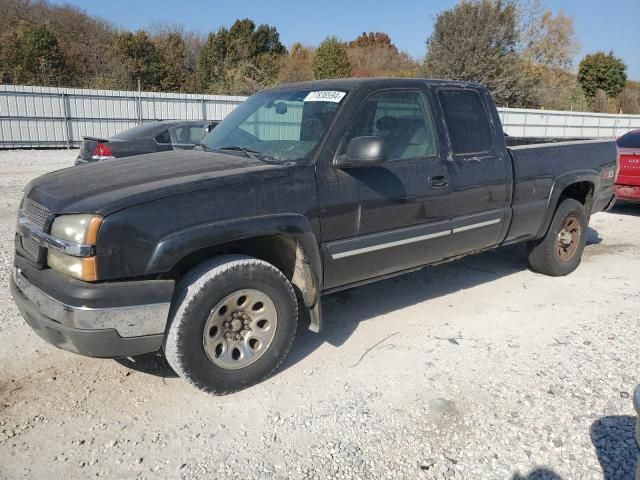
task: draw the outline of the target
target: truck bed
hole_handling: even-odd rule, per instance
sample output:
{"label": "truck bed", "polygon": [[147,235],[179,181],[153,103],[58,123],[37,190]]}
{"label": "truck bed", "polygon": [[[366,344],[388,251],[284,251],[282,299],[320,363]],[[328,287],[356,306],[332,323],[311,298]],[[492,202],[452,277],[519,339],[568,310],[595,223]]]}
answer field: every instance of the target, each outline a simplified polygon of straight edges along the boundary
{"label": "truck bed", "polygon": [[557,141],[553,140],[542,143],[531,143],[508,147],[513,161],[513,202],[512,207],[513,217],[507,240],[512,241],[525,238],[536,238],[540,235],[539,227],[546,228],[545,221],[548,206],[556,204],[564,185],[579,181],[583,178],[587,181],[596,180],[590,214],[603,210],[609,203],[614,192],[614,181],[617,153],[616,141],[606,139]]}

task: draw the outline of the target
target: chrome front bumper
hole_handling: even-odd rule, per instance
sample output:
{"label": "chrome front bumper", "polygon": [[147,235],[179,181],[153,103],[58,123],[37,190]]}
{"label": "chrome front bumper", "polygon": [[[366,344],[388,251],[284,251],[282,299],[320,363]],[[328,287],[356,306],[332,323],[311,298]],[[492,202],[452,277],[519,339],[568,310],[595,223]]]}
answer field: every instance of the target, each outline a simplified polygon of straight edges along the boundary
{"label": "chrome front bumper", "polygon": [[113,329],[122,337],[134,337],[160,334],[164,334],[170,307],[170,302],[105,308],[89,308],[82,306],[67,305],[53,298],[30,283],[17,267],[13,279],[17,287],[30,302],[37,306],[39,311],[46,317],[67,327],[85,330],[98,330]]}
{"label": "chrome front bumper", "polygon": [[13,278],[16,286],[29,301],[38,307],[39,311],[46,317],[67,327],[85,330],[98,330],[113,329],[122,337],[137,337],[148,335],[164,334],[169,314],[170,302],[141,305],[132,305],[121,307],[99,308],[90,308],[80,305],[67,305],[51,297],[38,288],[31,284],[18,268],[15,268]]}

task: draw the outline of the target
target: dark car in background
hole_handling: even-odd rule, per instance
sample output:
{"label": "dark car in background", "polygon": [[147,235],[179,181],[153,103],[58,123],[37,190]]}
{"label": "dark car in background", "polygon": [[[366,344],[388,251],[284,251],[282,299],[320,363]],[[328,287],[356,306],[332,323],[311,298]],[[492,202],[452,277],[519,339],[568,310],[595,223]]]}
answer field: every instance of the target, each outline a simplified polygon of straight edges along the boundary
{"label": "dark car in background", "polygon": [[617,145],[619,150],[620,164],[620,169],[616,181],[616,194],[618,199],[625,201],[640,202],[640,129],[629,131],[617,139]]}
{"label": "dark car in background", "polygon": [[193,149],[220,121],[204,121],[166,120],[146,123],[119,133],[107,139],[91,137],[84,137],[80,149],[80,153],[76,160],[75,165],[149,153],[173,150],[184,150]]}

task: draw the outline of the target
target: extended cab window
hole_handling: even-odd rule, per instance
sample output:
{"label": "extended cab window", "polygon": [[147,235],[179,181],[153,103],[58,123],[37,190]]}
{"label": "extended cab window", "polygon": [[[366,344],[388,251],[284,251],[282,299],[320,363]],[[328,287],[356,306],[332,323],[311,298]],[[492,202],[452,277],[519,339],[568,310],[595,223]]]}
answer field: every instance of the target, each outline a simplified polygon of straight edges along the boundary
{"label": "extended cab window", "polygon": [[419,91],[386,91],[374,94],[367,98],[359,110],[349,128],[342,148],[345,150],[350,140],[356,137],[365,136],[378,136],[384,140],[391,161],[435,155],[437,151],[433,126],[425,98]]}
{"label": "extended cab window", "polygon": [[453,154],[459,155],[489,152],[492,148],[492,134],[487,114],[480,96],[476,91],[464,89],[442,89],[437,92],[443,110],[447,126]]}

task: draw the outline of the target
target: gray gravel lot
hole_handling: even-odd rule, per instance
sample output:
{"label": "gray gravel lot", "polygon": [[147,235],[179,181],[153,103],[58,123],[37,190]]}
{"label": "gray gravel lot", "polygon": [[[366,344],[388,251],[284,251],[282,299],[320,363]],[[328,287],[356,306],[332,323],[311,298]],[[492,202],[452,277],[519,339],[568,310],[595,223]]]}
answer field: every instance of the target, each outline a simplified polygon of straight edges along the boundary
{"label": "gray gravel lot", "polygon": [[593,216],[583,263],[576,273],[564,278],[547,278],[527,270],[523,246],[513,246],[326,297],[324,304],[326,328],[320,335],[302,331],[283,369],[273,378],[253,388],[225,397],[208,397],[176,377],[161,359],[153,356],[123,361],[89,359],[56,349],[40,340],[24,323],[10,299],[8,280],[12,263],[15,214],[23,186],[34,176],[73,164],[75,151],[0,152],[0,242],[2,259],[0,303],[0,478],[381,478],[452,479],[632,479],[638,450],[633,440],[635,421],[630,397],[640,379],[638,337],[640,322],[640,206],[624,206]]}

